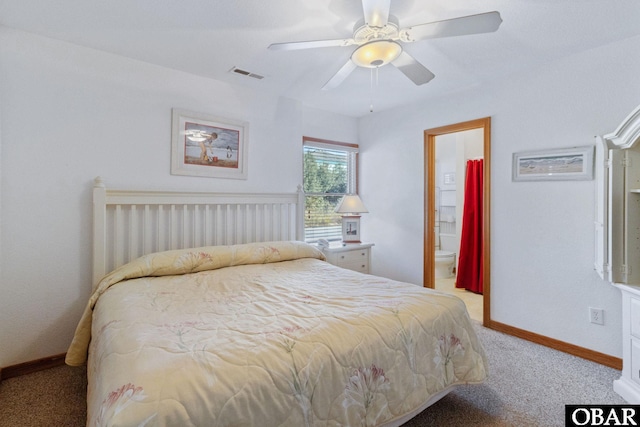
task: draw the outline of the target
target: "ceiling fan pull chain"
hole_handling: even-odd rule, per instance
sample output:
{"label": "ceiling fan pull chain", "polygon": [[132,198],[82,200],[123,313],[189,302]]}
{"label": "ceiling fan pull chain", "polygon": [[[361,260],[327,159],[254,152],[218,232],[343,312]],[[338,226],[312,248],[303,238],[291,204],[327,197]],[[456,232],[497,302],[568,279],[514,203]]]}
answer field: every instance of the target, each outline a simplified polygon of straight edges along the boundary
{"label": "ceiling fan pull chain", "polygon": [[[373,73],[374,68],[371,68],[370,77],[370,112],[373,112],[373,89],[374,91],[373,82]],[[377,66],[376,69],[377,71]]]}
{"label": "ceiling fan pull chain", "polygon": [[[373,107],[374,93],[378,86],[379,82],[379,66],[376,67],[372,68],[371,67],[370,88],[370,100],[371,98],[370,107],[370,112],[373,112]],[[375,70],[375,87],[374,84],[374,68]]]}

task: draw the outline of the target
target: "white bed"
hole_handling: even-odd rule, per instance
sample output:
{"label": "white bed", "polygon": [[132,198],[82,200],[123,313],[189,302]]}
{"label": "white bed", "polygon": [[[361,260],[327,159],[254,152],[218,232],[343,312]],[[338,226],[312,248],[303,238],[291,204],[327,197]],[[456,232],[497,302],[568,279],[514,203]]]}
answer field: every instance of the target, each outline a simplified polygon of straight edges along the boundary
{"label": "white bed", "polygon": [[279,426],[400,425],[462,383],[481,383],[487,375],[487,361],[461,299],[419,287],[328,265],[319,249],[302,242],[302,195],[298,193],[270,195],[146,192],[108,190],[98,178],[94,190],[94,290],[67,354],[68,365],[88,364],[88,425],[242,425]]}

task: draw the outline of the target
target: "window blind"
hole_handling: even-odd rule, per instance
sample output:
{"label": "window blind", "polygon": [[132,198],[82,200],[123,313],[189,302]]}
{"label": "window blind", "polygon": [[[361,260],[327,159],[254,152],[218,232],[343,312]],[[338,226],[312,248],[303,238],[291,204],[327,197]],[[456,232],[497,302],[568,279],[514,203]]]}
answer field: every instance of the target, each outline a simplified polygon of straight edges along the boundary
{"label": "window blind", "polygon": [[303,145],[304,163],[303,169],[304,175],[303,187],[305,192],[305,241],[314,242],[321,238],[329,240],[341,238],[341,216],[333,212],[343,195],[356,192],[357,162],[357,146],[311,141],[305,140]]}

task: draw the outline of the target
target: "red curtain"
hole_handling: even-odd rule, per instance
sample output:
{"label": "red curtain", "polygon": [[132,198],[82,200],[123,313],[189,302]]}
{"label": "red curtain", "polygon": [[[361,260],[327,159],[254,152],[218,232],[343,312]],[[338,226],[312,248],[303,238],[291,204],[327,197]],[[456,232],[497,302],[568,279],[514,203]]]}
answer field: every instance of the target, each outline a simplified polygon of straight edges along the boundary
{"label": "red curtain", "polygon": [[464,288],[470,291],[481,294],[483,293],[483,236],[482,232],[483,216],[483,159],[467,161],[463,214],[460,250],[458,262],[456,288]]}

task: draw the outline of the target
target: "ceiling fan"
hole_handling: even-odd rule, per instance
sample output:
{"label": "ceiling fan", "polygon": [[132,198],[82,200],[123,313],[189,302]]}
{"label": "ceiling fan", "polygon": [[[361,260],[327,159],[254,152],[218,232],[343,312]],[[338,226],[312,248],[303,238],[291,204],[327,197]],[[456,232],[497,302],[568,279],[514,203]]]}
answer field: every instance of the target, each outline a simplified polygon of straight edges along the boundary
{"label": "ceiling fan", "polygon": [[352,38],[342,39],[273,43],[268,48],[272,50],[294,50],[324,47],[347,46],[358,46],[353,52],[348,62],[323,86],[324,90],[335,88],[345,80],[348,75],[358,67],[377,68],[390,63],[418,86],[427,83],[436,76],[405,51],[401,43],[407,43],[430,39],[493,32],[498,29],[502,21],[500,14],[496,11],[427,23],[400,29],[398,19],[389,13],[391,0],[362,0],[364,18],[355,24]]}

